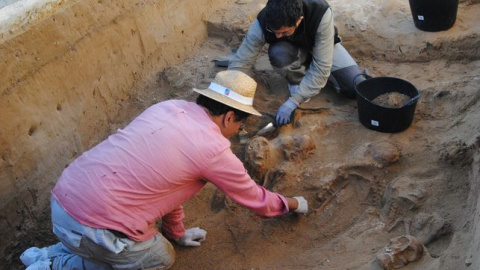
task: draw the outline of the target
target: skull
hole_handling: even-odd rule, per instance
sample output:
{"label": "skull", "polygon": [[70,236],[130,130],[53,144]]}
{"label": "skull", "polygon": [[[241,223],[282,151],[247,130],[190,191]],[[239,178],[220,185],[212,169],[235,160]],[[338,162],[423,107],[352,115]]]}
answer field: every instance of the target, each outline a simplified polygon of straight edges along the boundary
{"label": "skull", "polygon": [[422,257],[424,253],[424,247],[417,238],[409,235],[405,235],[395,238],[391,239],[389,245],[385,249],[385,251],[377,255],[377,260],[383,268],[389,270],[394,269],[398,269],[405,266],[410,263],[416,261]]}

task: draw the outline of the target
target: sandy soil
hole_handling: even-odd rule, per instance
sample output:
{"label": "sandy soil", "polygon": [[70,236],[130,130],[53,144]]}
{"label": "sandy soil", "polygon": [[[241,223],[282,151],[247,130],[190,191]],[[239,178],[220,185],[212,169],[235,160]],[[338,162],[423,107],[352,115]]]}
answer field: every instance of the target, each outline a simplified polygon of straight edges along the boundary
{"label": "sandy soil", "polygon": [[[293,215],[271,220],[263,220],[220,196],[213,186],[208,187],[192,201],[187,204],[187,226],[200,226],[208,230],[208,240],[198,249],[179,248],[175,269],[373,269],[373,260],[384,251],[390,239],[407,234],[415,235],[426,247],[424,256],[417,262],[409,265],[404,269],[467,269],[471,260],[469,232],[473,225],[472,213],[476,196],[467,201],[472,183],[470,168],[479,146],[480,127],[479,112],[478,71],[480,67],[478,48],[466,46],[466,36],[472,37],[471,20],[479,10],[477,4],[461,3],[457,24],[448,31],[431,35],[415,29],[407,3],[370,1],[350,4],[344,1],[332,1],[332,6],[336,12],[337,24],[344,34],[344,45],[352,51],[362,67],[367,68],[374,77],[382,76],[402,78],[414,84],[422,94],[416,108],[414,121],[406,131],[394,134],[371,131],[359,123],[356,101],[343,99],[329,88],[303,106],[322,110],[302,110],[297,113],[295,124],[281,129],[275,138],[268,137],[271,149],[295,152],[292,158],[281,158],[268,169],[282,173],[269,178],[276,180],[268,186],[273,190],[289,195],[305,195],[310,203],[310,213],[305,216]],[[288,95],[285,81],[271,70],[263,54],[254,68],[253,74],[260,84],[256,104],[265,117],[250,120],[247,130],[252,135],[271,120],[271,116]],[[218,68],[211,67],[211,60],[230,53],[235,44],[212,38],[202,49],[203,62],[199,57],[192,59],[179,68],[198,85],[213,77]],[[315,143],[315,150],[284,146],[281,141],[305,135]],[[235,140],[233,148],[243,157],[242,149]],[[388,22],[388,26],[376,24],[372,21]],[[448,49],[449,44],[458,49],[460,53]],[[435,49],[425,48],[429,41]]]}
{"label": "sandy soil", "polygon": [[[480,12],[478,1],[461,2],[458,21],[451,30],[439,33],[425,33],[414,28],[407,2],[373,0],[360,3],[336,0],[331,1],[345,45],[357,59],[361,67],[369,69],[370,75],[402,78],[414,84],[421,93],[412,125],[403,132],[391,134],[369,130],[358,121],[357,101],[343,98],[327,88],[296,112],[294,124],[281,128],[264,140],[271,153],[279,153],[274,161],[255,165],[251,156],[245,162],[260,183],[288,196],[301,195],[308,199],[311,208],[307,215],[289,215],[269,220],[261,219],[226,198],[211,184],[185,205],[187,227],[199,226],[208,231],[207,241],[197,248],[176,247],[177,259],[173,269],[376,269],[373,263],[377,255],[385,251],[390,239],[407,234],[418,238],[426,250],[421,259],[401,269],[470,269],[474,255],[471,251],[479,177],[478,169],[480,140],[480,65],[478,16]],[[232,1],[229,9],[220,11],[216,17],[208,20],[211,37],[198,49],[198,53],[181,65],[167,68],[136,97],[136,101],[146,107],[156,100],[172,98],[195,99],[190,87],[205,87],[222,68],[214,66],[214,61],[226,57],[238,46],[242,36],[259,5],[256,1]],[[258,60],[252,73],[259,84],[255,105],[265,116],[248,120],[247,127],[251,140],[246,149],[239,144],[238,138],[232,139],[233,149],[242,159],[256,149],[263,149],[254,134],[271,120],[277,109],[288,96],[286,81],[273,72],[264,54]],[[47,217],[35,235],[15,247],[17,254],[29,245],[41,246],[54,242]],[[13,266],[19,268],[17,259]]]}

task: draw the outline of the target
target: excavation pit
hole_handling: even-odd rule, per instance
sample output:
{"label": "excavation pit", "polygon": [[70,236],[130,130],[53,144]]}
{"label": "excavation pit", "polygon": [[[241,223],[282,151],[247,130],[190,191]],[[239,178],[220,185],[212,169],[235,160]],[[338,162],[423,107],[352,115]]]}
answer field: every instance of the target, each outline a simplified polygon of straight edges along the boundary
{"label": "excavation pit", "polygon": [[[347,100],[326,88],[297,113],[294,125],[280,128],[276,136],[265,140],[277,146],[279,162],[271,167],[265,187],[289,195],[304,195],[311,204],[310,212],[305,216],[293,215],[267,220],[261,219],[226,198],[213,209],[211,200],[220,195],[211,184],[185,205],[187,227],[199,226],[208,231],[207,240],[198,248],[175,247],[178,256],[173,269],[370,269],[378,253],[392,239],[406,234],[406,223],[411,220],[410,233],[423,241],[430,257],[408,264],[407,269],[479,269],[480,263],[476,248],[480,242],[479,210],[478,203],[480,144],[479,50],[479,1],[460,1],[456,24],[447,31],[428,33],[415,29],[407,2],[371,0],[360,3],[332,0],[331,4],[345,46],[364,68],[368,68],[373,76],[391,76],[410,80],[421,93],[410,128],[400,133],[384,134],[367,129],[358,122],[357,106],[354,100]],[[249,25],[266,1],[145,1],[45,1],[37,15],[10,22],[10,28],[1,31],[1,126],[1,221],[3,264],[6,269],[22,269],[18,257],[28,246],[48,246],[56,241],[51,231],[48,204],[49,193],[61,172],[73,159],[123,126],[151,104],[171,98],[194,100],[196,96],[190,88],[204,88],[222,68],[214,65],[219,56],[228,56],[240,43]],[[251,74],[259,84],[255,105],[266,117],[248,119],[247,128],[251,136],[267,124],[288,95],[286,82],[270,68],[266,54],[261,53]],[[234,153],[242,153],[238,138],[232,138]],[[403,202],[414,202],[414,207],[397,207]]]}

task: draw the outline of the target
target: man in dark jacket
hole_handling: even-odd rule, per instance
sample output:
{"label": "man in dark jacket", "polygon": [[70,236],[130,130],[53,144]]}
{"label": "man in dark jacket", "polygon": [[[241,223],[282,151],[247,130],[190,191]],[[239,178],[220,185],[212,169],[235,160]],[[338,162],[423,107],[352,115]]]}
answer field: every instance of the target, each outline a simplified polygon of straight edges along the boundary
{"label": "man in dark jacket", "polygon": [[246,72],[250,69],[265,43],[270,44],[268,52],[270,62],[274,69],[287,79],[290,97],[279,109],[276,116],[276,122],[278,126],[290,123],[293,112],[298,106],[317,94],[328,82],[339,92],[351,98],[355,98],[354,84],[364,80],[363,76],[355,76],[362,73],[357,64],[342,45],[333,22],[333,13],[328,3],[324,0],[269,0],[265,8],[261,10],[256,19],[250,27],[244,40],[229,64],[229,69],[237,69]]}

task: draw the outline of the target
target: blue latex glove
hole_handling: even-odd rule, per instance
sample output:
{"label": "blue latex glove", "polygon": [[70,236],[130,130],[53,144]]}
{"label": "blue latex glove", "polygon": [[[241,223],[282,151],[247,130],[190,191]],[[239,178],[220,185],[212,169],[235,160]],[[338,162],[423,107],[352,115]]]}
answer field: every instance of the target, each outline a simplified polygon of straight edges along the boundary
{"label": "blue latex glove", "polygon": [[279,109],[276,116],[276,126],[281,126],[290,123],[293,111],[298,107],[298,104],[290,97]]}
{"label": "blue latex glove", "polygon": [[288,89],[290,93],[291,97],[292,96],[300,91],[300,85],[296,85],[288,84]]}

